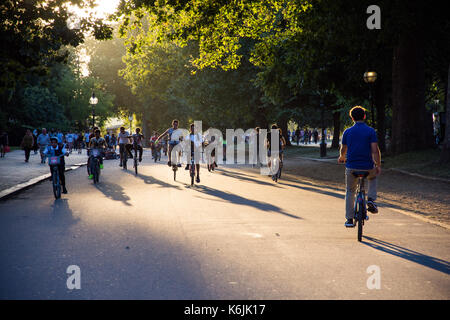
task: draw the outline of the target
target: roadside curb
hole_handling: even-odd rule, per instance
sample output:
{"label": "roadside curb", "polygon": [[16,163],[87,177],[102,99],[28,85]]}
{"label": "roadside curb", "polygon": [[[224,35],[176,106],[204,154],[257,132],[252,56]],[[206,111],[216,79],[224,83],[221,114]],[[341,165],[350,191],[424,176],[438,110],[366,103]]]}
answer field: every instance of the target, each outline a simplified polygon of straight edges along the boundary
{"label": "roadside curb", "polygon": [[[41,182],[50,178],[52,174],[48,173],[31,179],[23,183],[17,184],[16,186],[0,191],[0,200],[3,200],[28,188]],[[75,170],[87,164],[87,162],[83,163],[74,164],[64,170],[66,172],[74,170]]]}
{"label": "roadside curb", "polygon": [[[450,230],[450,225],[443,222],[437,221],[425,216],[401,209],[393,208],[388,206],[384,206],[390,210],[406,215],[431,224],[437,225],[444,228],[448,230]],[[383,206],[378,206],[381,207]]]}
{"label": "roadside curb", "polygon": [[394,168],[390,168],[385,170],[390,170],[392,171],[401,173],[421,178],[426,179],[448,183],[450,183],[450,179],[441,178],[429,176],[421,175],[422,174],[413,173],[400,169]]}

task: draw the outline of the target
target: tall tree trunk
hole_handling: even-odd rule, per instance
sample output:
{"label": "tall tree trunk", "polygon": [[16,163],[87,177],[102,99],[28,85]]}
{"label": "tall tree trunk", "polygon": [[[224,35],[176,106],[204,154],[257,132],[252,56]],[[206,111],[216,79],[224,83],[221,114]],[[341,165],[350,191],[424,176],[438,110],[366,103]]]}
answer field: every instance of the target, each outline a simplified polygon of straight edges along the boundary
{"label": "tall tree trunk", "polygon": [[333,125],[334,129],[333,130],[333,141],[332,139],[331,149],[338,149],[340,145],[339,143],[341,122],[340,120],[341,116],[341,112],[342,111],[338,110],[333,113]]}
{"label": "tall tree trunk", "polygon": [[386,150],[386,143],[385,139],[386,133],[386,126],[385,122],[386,114],[386,110],[385,87],[385,81],[381,75],[377,81],[375,87],[375,97],[376,117],[377,117],[376,121],[377,135],[379,147],[382,153]]}
{"label": "tall tree trunk", "polygon": [[424,148],[431,147],[433,143],[431,126],[432,122],[432,118],[428,118],[425,107],[425,86],[423,34],[419,28],[414,31],[404,32],[400,37],[398,44],[394,49],[393,60],[392,83],[393,108],[392,139],[391,147],[392,152],[396,154]]}
{"label": "tall tree trunk", "polygon": [[442,145],[443,147],[441,152],[440,161],[443,163],[449,163],[450,161],[450,98],[449,100],[450,92],[450,64],[449,66],[447,84],[445,99],[446,112],[445,113],[445,134],[444,139]]}

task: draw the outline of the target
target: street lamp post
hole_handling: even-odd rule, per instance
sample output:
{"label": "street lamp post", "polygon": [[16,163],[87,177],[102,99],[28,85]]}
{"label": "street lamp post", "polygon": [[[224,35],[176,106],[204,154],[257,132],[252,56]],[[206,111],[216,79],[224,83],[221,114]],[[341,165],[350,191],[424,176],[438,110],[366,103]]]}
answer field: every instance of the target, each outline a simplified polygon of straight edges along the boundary
{"label": "street lamp post", "polygon": [[89,101],[92,107],[92,128],[96,127],[95,126],[95,106],[98,102],[98,98],[96,96],[95,98],[95,93],[93,92],[91,97]]}
{"label": "street lamp post", "polygon": [[364,73],[364,80],[369,86],[369,98],[371,105],[372,122],[372,126],[375,127],[375,121],[373,96],[372,89],[373,85],[377,78],[377,73],[374,71],[368,71]]}
{"label": "street lamp post", "polygon": [[321,115],[321,119],[322,125],[321,123],[322,129],[322,134],[320,146],[320,157],[326,157],[327,153],[326,147],[327,148],[325,137],[324,117],[324,104],[322,98],[320,101]]}
{"label": "street lamp post", "polygon": [[132,123],[133,117],[131,114],[128,118],[130,122],[130,135],[132,132]]}

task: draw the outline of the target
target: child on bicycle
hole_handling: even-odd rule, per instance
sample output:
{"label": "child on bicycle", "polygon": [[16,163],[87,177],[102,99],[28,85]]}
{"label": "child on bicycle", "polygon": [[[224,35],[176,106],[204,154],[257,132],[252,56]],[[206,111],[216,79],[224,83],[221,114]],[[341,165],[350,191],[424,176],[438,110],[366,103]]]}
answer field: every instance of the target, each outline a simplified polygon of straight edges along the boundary
{"label": "child on bicycle", "polygon": [[[53,136],[50,140],[51,144],[45,148],[43,152],[45,158],[46,157],[51,157],[61,156],[60,160],[60,163],[57,165],[60,179],[61,185],[63,188],[63,193],[67,195],[68,192],[66,188],[65,173],[65,166],[64,156],[69,156],[64,144],[60,143],[58,143],[58,138]],[[53,177],[53,173],[51,165],[50,167],[50,171]]]}
{"label": "child on bicycle", "polygon": [[349,114],[355,124],[344,131],[340,152],[339,163],[346,163],[345,179],[346,183],[346,194],[345,198],[346,208],[346,218],[345,227],[354,227],[354,202],[358,179],[352,175],[353,171],[369,171],[368,182],[368,193],[367,210],[372,213],[379,213],[375,202],[377,195],[376,186],[377,188],[377,181],[376,177],[381,173],[381,155],[377,141],[377,136],[375,130],[367,125],[364,121],[366,117],[365,110],[362,106],[355,106],[350,110]]}

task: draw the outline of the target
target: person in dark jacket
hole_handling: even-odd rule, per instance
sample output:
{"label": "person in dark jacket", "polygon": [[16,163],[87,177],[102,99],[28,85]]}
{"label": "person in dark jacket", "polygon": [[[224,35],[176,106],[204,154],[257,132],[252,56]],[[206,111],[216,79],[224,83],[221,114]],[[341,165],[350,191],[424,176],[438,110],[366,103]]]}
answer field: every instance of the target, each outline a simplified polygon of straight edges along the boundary
{"label": "person in dark jacket", "polygon": [[22,140],[21,145],[22,148],[25,152],[25,162],[29,162],[30,153],[34,145],[34,139],[30,129],[27,129],[26,133]]}

